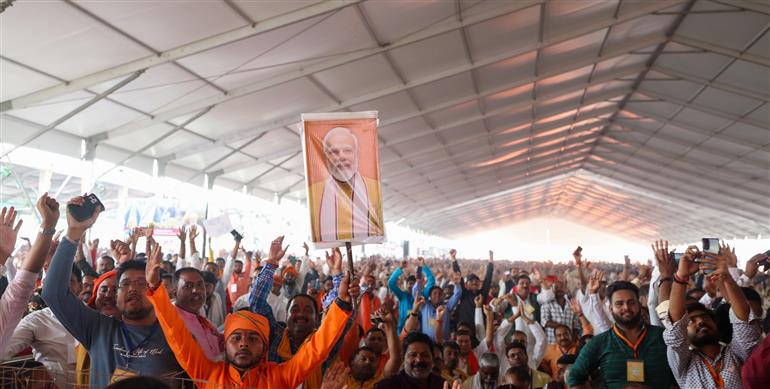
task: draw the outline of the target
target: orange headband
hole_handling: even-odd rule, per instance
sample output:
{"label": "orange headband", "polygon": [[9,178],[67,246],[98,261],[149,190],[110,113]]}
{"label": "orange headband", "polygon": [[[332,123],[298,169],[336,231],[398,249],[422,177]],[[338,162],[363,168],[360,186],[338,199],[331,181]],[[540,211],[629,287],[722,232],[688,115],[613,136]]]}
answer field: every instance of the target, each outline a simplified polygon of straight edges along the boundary
{"label": "orange headband", "polygon": [[269,322],[264,316],[245,310],[241,310],[228,315],[227,315],[224,326],[224,338],[227,339],[235,330],[242,329],[256,331],[263,341],[266,347],[269,343]]}
{"label": "orange headband", "polygon": [[95,308],[94,306],[98,290],[101,284],[107,279],[111,277],[116,277],[117,273],[117,269],[113,269],[113,270],[106,272],[98,277],[94,284],[92,294],[87,304],[90,307]]}

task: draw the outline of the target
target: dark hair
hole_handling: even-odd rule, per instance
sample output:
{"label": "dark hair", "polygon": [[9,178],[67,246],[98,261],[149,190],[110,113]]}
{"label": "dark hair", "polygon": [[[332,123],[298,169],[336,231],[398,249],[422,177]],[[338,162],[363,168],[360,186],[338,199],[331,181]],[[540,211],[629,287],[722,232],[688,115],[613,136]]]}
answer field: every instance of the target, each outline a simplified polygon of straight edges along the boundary
{"label": "dark hair", "polygon": [[530,374],[529,366],[518,366],[516,367],[510,367],[507,371],[506,369],[505,375],[511,375],[515,377],[517,381],[530,382],[532,378]]}
{"label": "dark hair", "polygon": [[686,310],[688,314],[694,312],[699,311],[703,311],[705,312],[714,318],[715,315],[714,312],[709,309],[704,305],[702,303],[696,302],[694,303],[690,303],[686,305]]}
{"label": "dark hair", "polygon": [[362,352],[367,351],[365,352],[370,352],[376,356],[377,356],[377,353],[371,348],[367,346],[362,346],[355,350],[350,359],[350,363]]}
{"label": "dark hair", "polygon": [[574,364],[577,358],[577,354],[564,354],[557,360],[557,364],[570,364],[568,365]]}
{"label": "dark hair", "polygon": [[366,333],[366,337],[368,337],[368,335],[374,332],[378,332],[380,333],[385,337],[386,335],[384,331],[378,327],[372,326]]}
{"label": "dark hair", "polygon": [[170,389],[170,386],[166,383],[154,377],[148,376],[137,376],[119,380],[109,385],[104,389],[130,389],[140,387],[144,389]]}
{"label": "dark hair", "polygon": [[137,270],[145,272],[146,268],[146,264],[144,261],[134,260],[129,260],[119,265],[117,269],[116,282],[119,283],[122,277],[123,273],[129,270]]}
{"label": "dark hair", "polygon": [[512,341],[511,343],[507,345],[506,350],[506,357],[510,350],[516,348],[524,350],[525,354],[527,354],[527,349],[525,345],[521,342],[516,341]]}
{"label": "dark hair", "polygon": [[201,271],[193,267],[185,267],[179,269],[175,271],[173,275],[174,283],[178,283],[180,276],[184,273],[191,272],[196,273],[201,276],[202,279],[203,275]]}
{"label": "dark hair", "polygon": [[468,275],[467,274],[466,279],[468,281],[476,281],[481,279],[474,273],[472,273]]}
{"label": "dark hair", "polygon": [[607,286],[607,297],[611,303],[612,299],[612,295],[616,292],[622,290],[629,290],[633,292],[637,299],[639,298],[639,288],[634,284],[630,282],[626,281],[616,281],[611,284]]}
{"label": "dark hair", "polygon": [[531,280],[529,276],[525,274],[519,274],[516,278],[516,283],[518,283],[520,279],[525,279],[531,282]]}
{"label": "dark hair", "polygon": [[428,346],[429,350],[433,350],[433,345],[434,343],[429,336],[423,333],[419,332],[413,332],[408,334],[405,338],[403,342],[403,348],[402,355],[405,355],[409,346],[414,343],[422,343]]}
{"label": "dark hair", "polygon": [[82,283],[83,276],[79,268],[76,264],[73,264],[72,267],[72,274],[76,277],[78,284]]}
{"label": "dark hair", "polygon": [[440,290],[438,291],[442,292],[442,288],[440,286],[434,285],[429,290],[429,291],[428,295],[432,294],[433,290]]}
{"label": "dark hair", "polygon": [[689,298],[694,298],[689,295],[692,293],[697,292],[701,292],[706,293],[706,291],[704,289],[697,287],[690,289],[686,292],[686,297]]}
{"label": "dark hair", "polygon": [[114,258],[108,255],[104,255],[99,259],[107,259],[113,262],[114,265],[115,261]]}
{"label": "dark hair", "polygon": [[202,271],[201,274],[203,278],[205,283],[212,284],[217,284],[218,280],[215,274],[211,272],[207,271]]}
{"label": "dark hair", "polygon": [[234,263],[235,264],[239,263],[243,265],[243,261],[239,260],[235,260]]}
{"label": "dark hair", "polygon": [[452,349],[458,353],[460,352],[460,348],[458,344],[456,342],[452,341],[448,341],[443,343],[443,348],[445,349],[449,348]]}
{"label": "dark hair", "polygon": [[409,275],[407,278],[407,282],[416,282],[416,277],[413,275]]}
{"label": "dark hair", "polygon": [[311,301],[313,306],[315,315],[319,315],[319,308],[316,301],[313,297],[306,294],[299,293],[301,294],[297,294],[290,298],[286,306],[287,313],[288,311],[292,304],[292,303],[296,298],[301,297],[305,298]]}
{"label": "dark hair", "polygon": [[222,261],[225,262],[227,261],[225,259],[221,257],[217,257],[215,261],[216,262]]}

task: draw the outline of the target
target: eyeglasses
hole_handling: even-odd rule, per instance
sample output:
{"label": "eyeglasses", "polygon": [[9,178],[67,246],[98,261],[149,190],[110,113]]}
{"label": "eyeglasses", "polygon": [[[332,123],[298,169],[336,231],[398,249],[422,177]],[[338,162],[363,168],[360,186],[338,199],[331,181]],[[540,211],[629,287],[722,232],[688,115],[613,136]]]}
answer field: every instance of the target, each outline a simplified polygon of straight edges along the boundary
{"label": "eyeglasses", "polygon": [[132,285],[135,289],[144,290],[148,289],[149,285],[146,280],[140,279],[139,280],[135,280],[133,281],[129,280],[121,281],[118,287],[120,289],[128,289],[132,287]]}

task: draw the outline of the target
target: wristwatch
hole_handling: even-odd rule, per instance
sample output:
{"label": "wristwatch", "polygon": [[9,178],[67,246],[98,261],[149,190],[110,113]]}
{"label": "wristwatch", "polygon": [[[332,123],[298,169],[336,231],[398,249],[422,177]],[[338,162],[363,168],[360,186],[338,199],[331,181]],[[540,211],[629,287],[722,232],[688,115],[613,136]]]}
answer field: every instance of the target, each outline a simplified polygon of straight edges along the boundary
{"label": "wristwatch", "polygon": [[50,236],[52,237],[55,233],[56,231],[55,227],[48,229],[47,229],[42,226],[41,225],[38,231],[39,234]]}

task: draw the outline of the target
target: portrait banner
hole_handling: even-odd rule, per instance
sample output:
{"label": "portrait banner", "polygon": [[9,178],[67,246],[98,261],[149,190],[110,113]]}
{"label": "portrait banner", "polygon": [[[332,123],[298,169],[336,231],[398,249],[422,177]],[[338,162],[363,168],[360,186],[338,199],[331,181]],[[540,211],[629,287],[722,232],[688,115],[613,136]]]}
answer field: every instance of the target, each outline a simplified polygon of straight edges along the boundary
{"label": "portrait banner", "polygon": [[316,113],[301,114],[301,131],[305,166],[308,208],[310,216],[311,240],[316,249],[342,246],[347,242],[354,244],[382,243],[384,239],[384,224],[382,208],[377,128],[377,111],[362,112]]}

